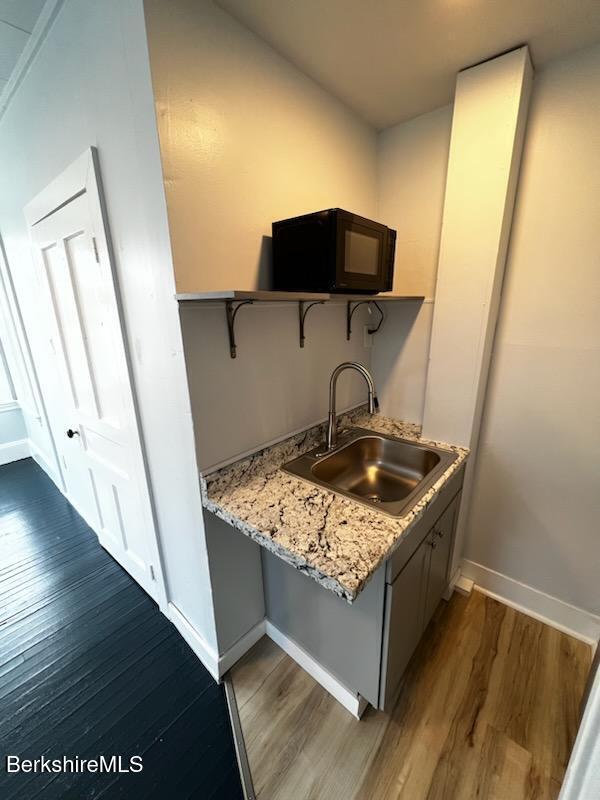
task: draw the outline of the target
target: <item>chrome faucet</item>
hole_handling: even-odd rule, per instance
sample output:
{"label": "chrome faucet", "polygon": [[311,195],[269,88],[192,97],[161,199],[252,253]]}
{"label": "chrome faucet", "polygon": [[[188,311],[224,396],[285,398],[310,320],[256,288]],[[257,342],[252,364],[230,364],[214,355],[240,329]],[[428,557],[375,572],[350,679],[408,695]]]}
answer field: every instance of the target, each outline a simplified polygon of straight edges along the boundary
{"label": "chrome faucet", "polygon": [[367,369],[358,362],[343,362],[335,368],[331,376],[329,394],[329,408],[326,447],[328,452],[337,446],[337,425],[336,402],[336,393],[337,379],[342,372],[347,369],[353,369],[359,372],[364,378],[368,387],[368,409],[370,414],[376,413],[379,409],[373,378]]}

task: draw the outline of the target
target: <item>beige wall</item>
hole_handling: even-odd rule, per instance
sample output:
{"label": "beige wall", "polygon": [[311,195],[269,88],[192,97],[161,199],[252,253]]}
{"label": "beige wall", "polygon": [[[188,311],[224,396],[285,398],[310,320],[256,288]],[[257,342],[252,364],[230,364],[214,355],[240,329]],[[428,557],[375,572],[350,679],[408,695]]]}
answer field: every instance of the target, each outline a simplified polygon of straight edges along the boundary
{"label": "beige wall", "polygon": [[[431,298],[435,295],[438,256],[452,118],[452,106],[448,105],[384,131],[378,135],[378,218],[398,231],[393,290],[401,294],[416,294]],[[374,338],[371,363],[383,414],[412,422],[422,423],[433,308],[433,303],[429,301],[424,304],[385,304],[386,319],[380,331]]]}
{"label": "beige wall", "polygon": [[[212,2],[146,0],[145,6],[177,291],[270,288],[270,221],[335,205],[374,218],[377,212],[377,133]],[[326,417],[328,377],[339,362],[355,358],[369,365],[371,351],[363,346],[361,321],[367,313],[363,308],[356,314],[357,335],[348,343],[345,336],[345,305],[329,304],[311,310],[306,320],[306,348],[298,348],[298,307],[292,304],[258,304],[242,310],[236,320],[238,358],[229,359],[224,306],[182,308],[181,317],[199,465],[206,468]],[[350,375],[340,382],[340,407],[355,404],[367,397],[360,379]]]}
{"label": "beige wall", "polygon": [[394,291],[403,294],[421,294],[432,298],[435,292],[439,246],[452,118],[452,105],[448,105],[386,130],[379,135],[378,179],[378,217],[397,232]]}
{"label": "beige wall", "polygon": [[[145,4],[166,191],[178,291],[270,288],[270,221],[328,206],[341,206],[389,224],[398,230],[395,291],[433,295],[452,113],[450,105],[378,134],[227,14],[209,2],[146,0]],[[327,414],[326,383],[332,368],[343,359],[357,358],[374,369],[384,412],[420,423],[422,416],[432,306],[411,307],[386,306],[387,320],[370,349],[362,347],[366,310],[357,313],[352,343],[346,343],[341,309],[328,306],[310,312],[306,350],[298,350],[294,308],[245,310],[238,318],[240,346],[237,362],[228,363],[223,310],[185,312],[182,317],[200,464],[207,465],[294,430]],[[259,417],[243,424],[236,409],[250,392]],[[350,403],[362,399],[360,383],[348,377]],[[259,370],[263,380],[255,382],[253,370]]]}
{"label": "beige wall", "polygon": [[[370,366],[371,349],[364,348],[362,328],[367,320],[366,308],[360,306],[353,319],[356,332],[349,343],[346,339],[346,305],[342,301],[316,306],[309,311],[306,320],[306,340],[304,349],[299,348],[298,309],[295,303],[257,303],[242,309],[236,319],[237,359],[230,359],[223,304],[191,304],[182,306],[181,319],[185,346],[189,388],[192,404],[198,464],[201,469],[207,469],[323,420],[327,417],[329,378],[334,368],[343,361],[354,360]],[[348,372],[340,378],[337,400],[339,410],[367,401],[365,381],[356,372]]]}
{"label": "beige wall", "polygon": [[466,550],[466,558],[588,611],[600,614],[600,545],[599,541],[600,497],[600,48],[595,46],[551,65],[535,78],[521,175],[481,436]]}
{"label": "beige wall", "polygon": [[270,288],[268,270],[271,221],[323,208],[340,206],[372,218],[376,215],[376,135],[374,131],[226,13],[209,2],[193,0],[146,0],[145,6],[172,244],[178,291]]}

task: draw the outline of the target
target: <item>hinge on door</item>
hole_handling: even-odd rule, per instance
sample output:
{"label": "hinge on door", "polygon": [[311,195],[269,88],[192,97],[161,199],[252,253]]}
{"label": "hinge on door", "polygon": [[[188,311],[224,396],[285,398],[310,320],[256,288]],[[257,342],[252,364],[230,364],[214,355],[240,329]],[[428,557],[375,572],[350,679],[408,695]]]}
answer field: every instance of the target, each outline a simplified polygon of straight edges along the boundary
{"label": "hinge on door", "polygon": [[94,248],[95,259],[97,263],[100,263],[99,254],[96,239],[95,237],[92,237],[93,248]]}
{"label": "hinge on door", "polygon": [[150,564],[149,567],[151,578],[151,579],[155,581],[156,579],[154,569],[152,564]]}

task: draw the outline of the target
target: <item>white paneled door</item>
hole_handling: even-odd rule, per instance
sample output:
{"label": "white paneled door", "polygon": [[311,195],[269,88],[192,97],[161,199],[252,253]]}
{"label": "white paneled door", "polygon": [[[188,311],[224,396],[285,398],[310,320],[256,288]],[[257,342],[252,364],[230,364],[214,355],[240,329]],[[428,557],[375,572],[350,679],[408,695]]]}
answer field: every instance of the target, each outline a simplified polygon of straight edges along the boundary
{"label": "white paneled door", "polygon": [[39,276],[41,308],[54,360],[53,369],[45,371],[56,378],[46,390],[52,395],[52,426],[69,499],[96,532],[102,545],[162,607],[165,602],[165,591],[125,343],[116,282],[102,208],[95,152],[86,153],[27,206],[26,213]]}

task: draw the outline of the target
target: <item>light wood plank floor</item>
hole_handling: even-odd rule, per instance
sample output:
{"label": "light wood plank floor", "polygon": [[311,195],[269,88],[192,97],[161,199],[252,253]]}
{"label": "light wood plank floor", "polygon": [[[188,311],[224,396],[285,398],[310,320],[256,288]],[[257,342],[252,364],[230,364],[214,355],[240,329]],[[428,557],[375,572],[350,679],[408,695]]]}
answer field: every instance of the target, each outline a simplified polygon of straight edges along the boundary
{"label": "light wood plank floor", "polygon": [[256,792],[260,800],[422,800],[499,800],[544,799],[557,797],[578,724],[579,707],[591,661],[590,647],[475,591],[468,599],[456,593],[448,604],[442,603],[408,669],[403,689],[391,716],[369,708],[359,723],[271,641],[264,637],[233,670],[233,679]]}

